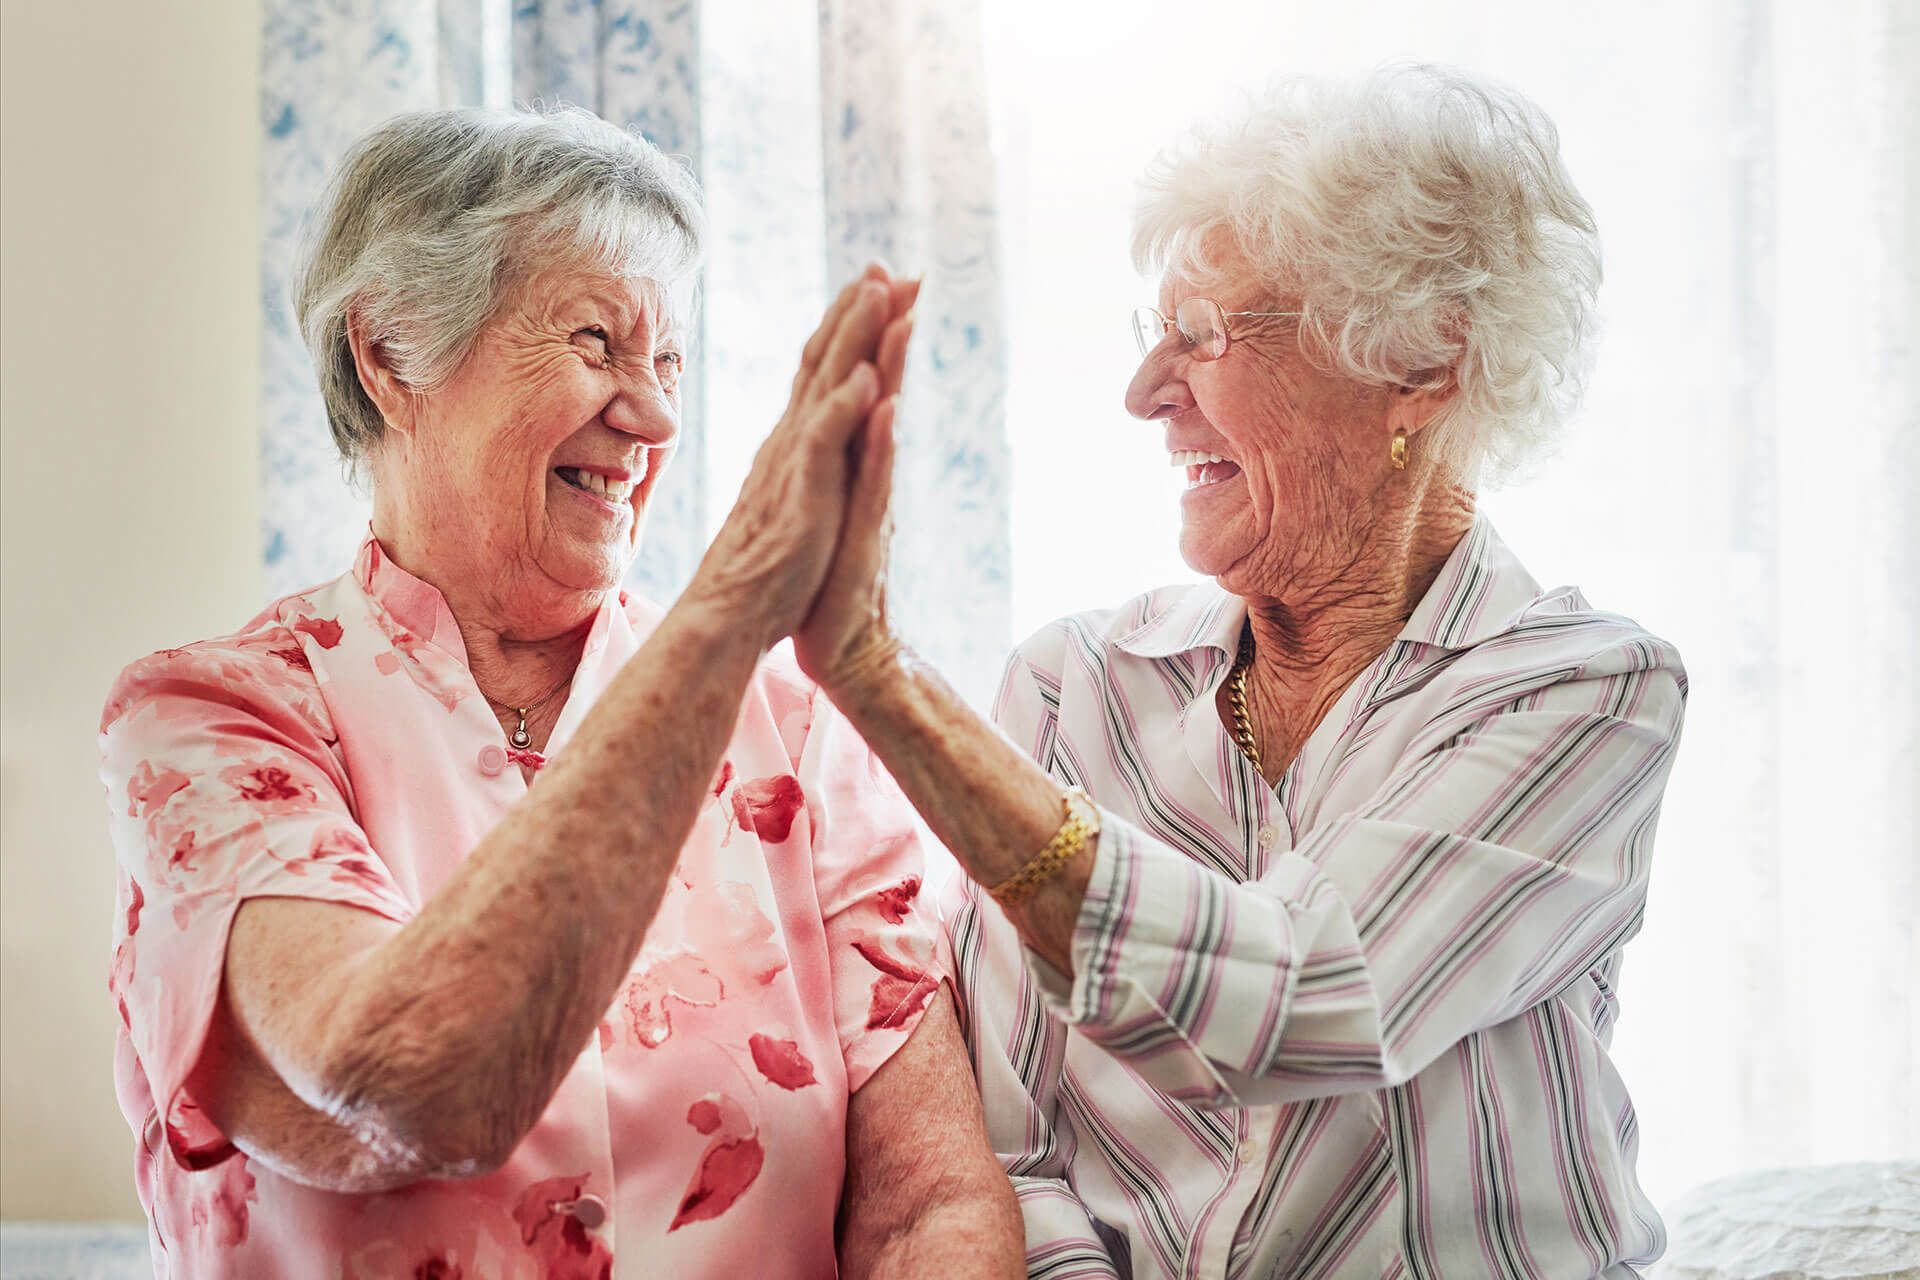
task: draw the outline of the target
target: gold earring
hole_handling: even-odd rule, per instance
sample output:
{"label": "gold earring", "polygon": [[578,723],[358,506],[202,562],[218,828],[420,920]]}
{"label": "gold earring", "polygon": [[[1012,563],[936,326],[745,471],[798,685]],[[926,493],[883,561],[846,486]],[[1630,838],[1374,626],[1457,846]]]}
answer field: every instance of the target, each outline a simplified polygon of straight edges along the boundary
{"label": "gold earring", "polygon": [[1391,441],[1390,454],[1394,470],[1404,470],[1407,464],[1408,454],[1408,440],[1405,428],[1397,428]]}

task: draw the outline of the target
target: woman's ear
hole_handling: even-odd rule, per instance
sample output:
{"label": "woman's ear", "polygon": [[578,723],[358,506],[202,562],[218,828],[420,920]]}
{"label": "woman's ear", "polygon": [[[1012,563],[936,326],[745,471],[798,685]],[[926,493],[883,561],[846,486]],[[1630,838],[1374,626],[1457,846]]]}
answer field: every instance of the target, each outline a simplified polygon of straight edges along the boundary
{"label": "woman's ear", "polygon": [[1453,367],[1422,371],[1416,384],[1399,386],[1390,410],[1390,426],[1412,437],[1435,420],[1459,395],[1459,384]]}
{"label": "woman's ear", "polygon": [[380,413],[387,427],[403,434],[411,432],[415,395],[389,364],[387,349],[368,335],[362,312],[357,307],[348,309],[347,336],[361,387]]}

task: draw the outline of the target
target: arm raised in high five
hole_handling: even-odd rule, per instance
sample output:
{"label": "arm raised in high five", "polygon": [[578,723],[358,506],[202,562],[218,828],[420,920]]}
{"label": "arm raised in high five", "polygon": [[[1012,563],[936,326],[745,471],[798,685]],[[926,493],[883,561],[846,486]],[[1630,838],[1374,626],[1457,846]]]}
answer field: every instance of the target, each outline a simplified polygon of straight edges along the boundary
{"label": "arm raised in high five", "polygon": [[[891,286],[877,270],[842,292],[806,348],[790,401],[690,586],[585,717],[568,748],[417,913],[403,922],[334,902],[265,896],[245,899],[234,916],[214,1025],[186,1089],[233,1144],[297,1181],[338,1190],[376,1191],[428,1177],[475,1176],[499,1165],[537,1121],[607,1009],[638,950],[733,729],[746,685],[765,649],[796,625],[819,588],[842,524],[849,444],[897,376],[904,341]],[[178,768],[183,776],[214,776],[186,758],[169,767],[169,755],[202,749],[177,717],[143,714],[138,705],[107,732],[108,767]],[[266,707],[246,731],[279,744],[291,767],[327,756],[322,744],[276,740],[303,725]],[[329,823],[353,823],[340,783],[319,766],[288,784],[313,795]],[[230,726],[240,714],[232,687],[202,691]],[[170,800],[182,815],[193,813],[191,788]],[[210,808],[202,846],[222,838]],[[653,376],[638,360],[631,377]],[[362,374],[377,389],[380,370]]]}

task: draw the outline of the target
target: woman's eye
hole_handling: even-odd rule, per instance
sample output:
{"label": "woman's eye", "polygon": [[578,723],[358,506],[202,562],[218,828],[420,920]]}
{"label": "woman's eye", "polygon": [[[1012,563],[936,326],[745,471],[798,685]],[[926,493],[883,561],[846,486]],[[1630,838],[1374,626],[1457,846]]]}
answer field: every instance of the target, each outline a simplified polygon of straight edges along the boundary
{"label": "woman's eye", "polygon": [[677,388],[683,372],[684,358],[680,351],[669,349],[658,352],[655,357],[662,388],[670,393],[677,393]]}
{"label": "woman's eye", "polygon": [[603,357],[608,353],[610,340],[608,332],[601,326],[595,325],[581,328],[574,333],[576,341],[585,338],[587,342],[581,343],[589,352],[597,357]]}

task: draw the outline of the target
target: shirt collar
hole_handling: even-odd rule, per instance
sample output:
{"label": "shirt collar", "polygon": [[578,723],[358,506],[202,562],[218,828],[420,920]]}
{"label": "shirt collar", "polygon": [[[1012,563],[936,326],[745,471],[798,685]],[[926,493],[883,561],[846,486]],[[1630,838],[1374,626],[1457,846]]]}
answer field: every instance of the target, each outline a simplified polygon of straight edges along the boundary
{"label": "shirt collar", "polygon": [[405,631],[449,652],[466,665],[467,658],[463,640],[444,598],[437,588],[409,573],[391,560],[370,529],[355,559],[353,575],[363,590]]}
{"label": "shirt collar", "polygon": [[[1468,533],[1462,538],[1396,638],[1443,649],[1465,649],[1503,631],[1539,594],[1540,588],[1484,515],[1478,513]],[[1140,657],[1165,658],[1210,647],[1229,655],[1236,651],[1247,609],[1244,601],[1209,581],[1179,593],[1172,604],[1114,642],[1118,649]]]}
{"label": "shirt collar", "polygon": [[1210,647],[1231,655],[1236,651],[1247,610],[1246,603],[1209,580],[1178,592],[1170,606],[1113,642],[1116,648],[1136,656],[1161,659]]}
{"label": "shirt collar", "polygon": [[1399,639],[1450,650],[1467,649],[1507,629],[1519,615],[1540,596],[1540,586],[1503,541],[1485,515],[1478,513],[1468,533],[1462,538],[1400,632]]}

